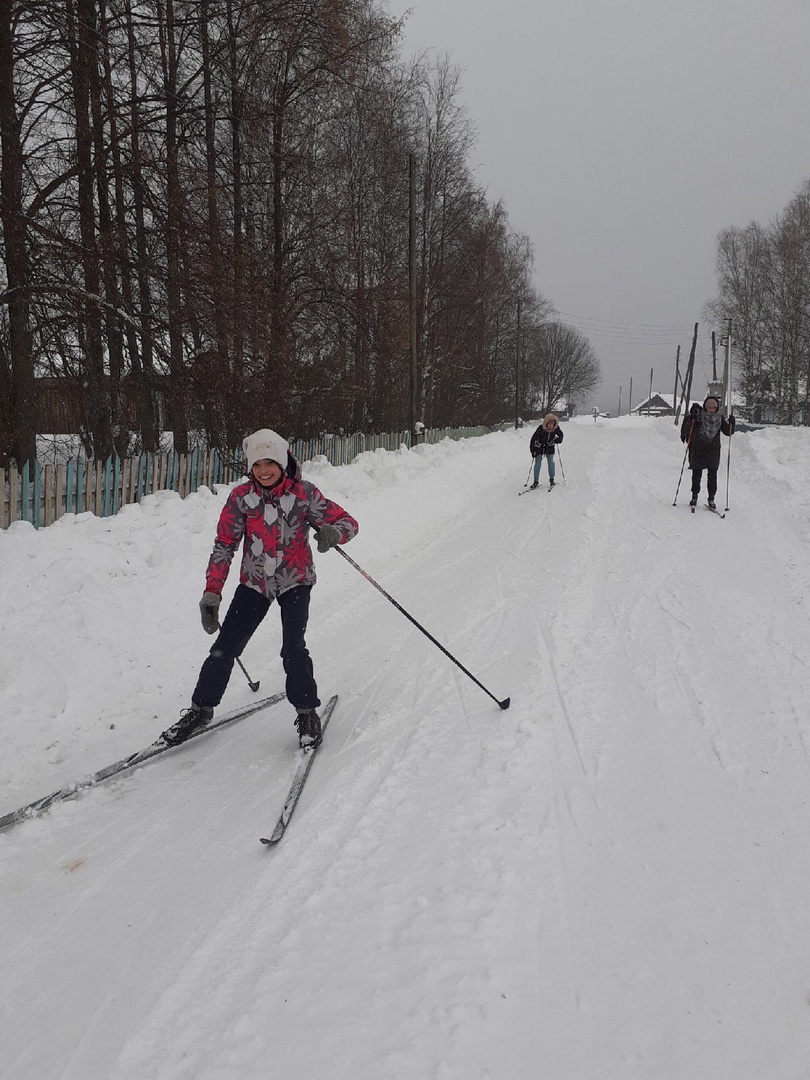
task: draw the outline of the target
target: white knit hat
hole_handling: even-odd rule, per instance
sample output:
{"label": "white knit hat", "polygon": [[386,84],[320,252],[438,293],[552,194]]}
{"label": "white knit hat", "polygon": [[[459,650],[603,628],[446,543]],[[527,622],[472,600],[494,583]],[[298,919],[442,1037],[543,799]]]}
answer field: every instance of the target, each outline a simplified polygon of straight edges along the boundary
{"label": "white knit hat", "polygon": [[285,471],[288,461],[288,443],[277,433],[269,429],[261,429],[243,439],[243,449],[247,462],[247,471],[250,472],[257,461],[264,459],[268,459],[277,463]]}

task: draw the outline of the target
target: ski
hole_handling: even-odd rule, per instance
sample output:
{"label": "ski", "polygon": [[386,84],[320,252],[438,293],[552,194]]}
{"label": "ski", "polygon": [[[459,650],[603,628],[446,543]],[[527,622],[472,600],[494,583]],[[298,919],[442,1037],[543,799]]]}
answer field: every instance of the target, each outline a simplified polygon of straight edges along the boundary
{"label": "ski", "polygon": [[713,508],[707,505],[706,509],[715,514],[722,519],[725,518],[725,512],[720,512],[717,508]]}
{"label": "ski", "polygon": [[[268,845],[274,845],[282,839],[293,813],[312,765],[318,746],[311,749],[303,749],[298,751],[298,764],[289,791],[287,798],[276,825],[270,837],[260,837],[261,843]],[[322,734],[325,733],[328,724],[338,700],[336,695],[329,699],[321,717]]]}
{"label": "ski", "polygon": [[[101,769],[87,777],[7,814],[0,818],[0,829],[38,815],[56,803],[70,798],[82,791],[153,759],[168,751],[176,748],[165,743],[162,736],[144,749]],[[287,696],[283,693],[278,693],[235,710],[193,732],[178,748],[185,745],[193,739],[256,713],[281,701]]]}
{"label": "ski", "polygon": [[517,493],[519,497],[520,496],[534,490],[540,489],[533,486],[528,486],[522,490]]}

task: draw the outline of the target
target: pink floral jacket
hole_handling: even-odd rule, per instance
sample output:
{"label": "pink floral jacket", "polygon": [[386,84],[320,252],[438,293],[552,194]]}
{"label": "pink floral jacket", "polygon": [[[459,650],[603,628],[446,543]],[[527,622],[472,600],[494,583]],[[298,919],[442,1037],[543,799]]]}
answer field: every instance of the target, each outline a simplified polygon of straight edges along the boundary
{"label": "pink floral jacket", "polygon": [[206,590],[221,595],[235,551],[244,538],[240,582],[272,599],[299,585],[315,585],[316,578],[309,538],[310,528],[328,524],[335,526],[341,533],[340,545],[357,535],[358,522],[336,503],[326,498],[315,485],[301,479],[300,465],[289,455],[294,467],[294,476],[286,475],[273,489],[265,489],[252,478],[233,489],[220,515],[215,544],[207,567]]}

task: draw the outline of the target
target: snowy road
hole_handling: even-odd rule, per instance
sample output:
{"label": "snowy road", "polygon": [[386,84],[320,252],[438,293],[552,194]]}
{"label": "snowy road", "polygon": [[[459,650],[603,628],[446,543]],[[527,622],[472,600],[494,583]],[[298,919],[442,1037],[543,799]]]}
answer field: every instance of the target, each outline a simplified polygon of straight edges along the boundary
{"label": "snowy road", "polygon": [[[517,497],[528,468],[528,430],[394,454],[377,452],[342,470],[316,463],[306,474],[359,518],[362,532],[346,551],[511,709],[496,706],[335,553],[320,557],[309,639],[322,691],[342,698],[284,844],[269,851],[257,842],[276,819],[293,766],[294,730],[284,703],[0,835],[0,1039],[3,1080],[276,1080],[293,1075],[334,1080],[648,1080],[799,1080],[810,1063],[810,678],[809,431],[771,430],[734,437],[730,515],[688,514],[686,485],[672,507],[683,451],[670,421],[566,423],[563,485]],[[0,668],[2,813],[148,742],[184,703],[207,644],[195,621],[204,565],[224,493],[160,499],[103,523],[85,516],[36,533],[19,527],[0,535],[4,648]],[[273,610],[243,658],[268,695],[281,688],[277,616]],[[236,707],[251,695],[237,671],[224,706]]]}

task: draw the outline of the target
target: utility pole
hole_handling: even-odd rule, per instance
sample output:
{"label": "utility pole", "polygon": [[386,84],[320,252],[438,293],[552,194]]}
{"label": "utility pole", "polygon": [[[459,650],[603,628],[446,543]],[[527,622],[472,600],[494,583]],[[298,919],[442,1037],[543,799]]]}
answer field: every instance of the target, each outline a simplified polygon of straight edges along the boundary
{"label": "utility pole", "polygon": [[732,404],[731,350],[732,348],[732,320],[729,318],[725,343],[726,349],[723,374],[723,386],[725,402],[727,411],[726,415],[730,415],[733,411]]}
{"label": "utility pole", "polygon": [[622,389],[624,388],[620,385],[619,392],[617,416],[617,417],[621,415]]}
{"label": "utility pole", "polygon": [[632,396],[633,380],[631,376],[629,386],[628,409],[628,415],[632,414]]}
{"label": "utility pole", "polygon": [[716,342],[716,336],[713,330],[712,335],[712,379],[709,384],[708,393],[718,398],[721,410],[726,397],[725,374],[722,380],[718,380],[717,371]]}
{"label": "utility pole", "polygon": [[515,381],[515,429],[519,429],[519,388],[520,366],[521,328],[522,298],[519,297],[517,301],[517,318],[516,341],[516,358]]}
{"label": "utility pole", "polygon": [[717,364],[716,341],[716,335],[714,329],[711,334],[712,354],[712,377],[713,381],[717,381]]}
{"label": "utility pole", "polygon": [[650,416],[650,407],[652,394],[653,380],[653,372],[654,370],[651,366],[650,377],[650,381],[648,401],[647,415]]}
{"label": "utility pole", "polygon": [[679,379],[680,345],[678,345],[676,353],[676,357],[675,380],[673,396],[673,410],[676,415],[676,424],[677,422],[677,414],[679,410],[677,408],[677,402]]}
{"label": "utility pole", "polygon": [[681,401],[676,411],[674,424],[677,425],[680,415],[682,404],[684,407],[684,417],[688,413],[691,402],[691,393],[693,372],[699,324],[697,322],[694,327],[693,339],[685,376],[681,383],[682,387],[682,392]]}
{"label": "utility pole", "polygon": [[409,276],[409,335],[410,357],[410,426],[412,444],[415,439],[417,428],[417,380],[418,376],[417,357],[416,279],[416,175],[415,156],[412,151],[409,155],[409,249],[408,254]]}

